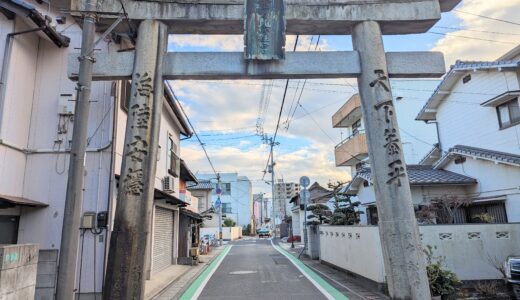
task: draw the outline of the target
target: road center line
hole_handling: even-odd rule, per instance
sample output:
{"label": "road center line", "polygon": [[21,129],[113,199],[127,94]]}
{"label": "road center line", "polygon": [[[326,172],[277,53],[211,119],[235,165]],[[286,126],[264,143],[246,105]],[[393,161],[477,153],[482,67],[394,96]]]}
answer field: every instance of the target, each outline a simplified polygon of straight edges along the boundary
{"label": "road center line", "polygon": [[308,267],[285,250],[281,247],[274,244],[271,239],[271,244],[277,251],[283,255],[308,279],[327,299],[332,300],[348,300],[348,298],[336,289],[313,271]]}
{"label": "road center line", "polygon": [[204,288],[210,279],[222,262],[227,254],[231,251],[232,245],[227,245],[224,249],[215,260],[211,263],[207,269],[203,271],[201,275],[197,278],[183,294],[179,299],[182,300],[193,300],[198,299]]}

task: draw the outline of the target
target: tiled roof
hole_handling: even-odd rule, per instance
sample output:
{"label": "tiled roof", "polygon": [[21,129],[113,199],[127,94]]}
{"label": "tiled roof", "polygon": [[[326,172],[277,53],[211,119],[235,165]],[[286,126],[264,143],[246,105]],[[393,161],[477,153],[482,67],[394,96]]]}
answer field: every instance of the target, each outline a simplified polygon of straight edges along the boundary
{"label": "tiled roof", "polygon": [[456,155],[461,155],[475,157],[482,159],[494,161],[511,165],[520,166],[520,155],[509,153],[502,152],[480,148],[461,145],[456,145],[448,151],[448,153],[444,155],[434,167],[437,168],[441,168]]}
{"label": "tiled roof", "polygon": [[[476,184],[477,182],[475,179],[467,176],[455,173],[450,171],[434,169],[432,166],[422,165],[408,165],[407,167],[410,183],[410,185],[449,185],[453,184],[464,185]],[[367,168],[361,170],[355,177],[360,177],[370,182],[372,182],[371,170]]]}
{"label": "tiled roof", "polygon": [[190,190],[211,190],[214,188],[212,184],[209,180],[201,180],[199,179],[197,184],[194,182],[187,182],[187,189]]}

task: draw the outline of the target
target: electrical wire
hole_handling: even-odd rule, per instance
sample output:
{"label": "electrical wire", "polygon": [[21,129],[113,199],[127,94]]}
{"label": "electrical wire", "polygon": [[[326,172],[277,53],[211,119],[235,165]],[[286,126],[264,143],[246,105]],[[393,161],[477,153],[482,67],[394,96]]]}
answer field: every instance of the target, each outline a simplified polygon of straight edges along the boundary
{"label": "electrical wire", "polygon": [[501,41],[489,39],[479,38],[475,37],[463,36],[449,33],[445,33],[430,31],[426,33],[439,35],[456,37],[459,38],[469,39],[474,40],[492,42],[506,44],[517,45],[517,43],[511,42]]}
{"label": "electrical wire", "polygon": [[207,151],[204,144],[197,133],[191,121],[187,115],[180,101],[176,95],[168,81],[166,81],[166,85],[172,93],[173,97],[177,102],[178,103],[181,110],[187,121],[193,132],[200,144],[211,167],[213,171],[214,175],[218,177],[218,175],[211,160]]}
{"label": "electrical wire", "polygon": [[520,23],[517,23],[512,21],[500,19],[482,15],[469,12],[460,10],[459,9],[455,9],[452,11],[458,12],[464,14],[475,16],[482,18],[499,22],[508,23],[506,24],[520,25]]}

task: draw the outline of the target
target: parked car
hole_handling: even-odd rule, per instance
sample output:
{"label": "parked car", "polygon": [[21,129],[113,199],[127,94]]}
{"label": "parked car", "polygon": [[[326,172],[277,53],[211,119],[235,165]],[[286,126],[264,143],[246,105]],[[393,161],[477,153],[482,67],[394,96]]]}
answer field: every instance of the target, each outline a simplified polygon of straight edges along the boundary
{"label": "parked car", "polygon": [[511,256],[506,259],[504,264],[504,268],[507,280],[509,284],[513,294],[517,299],[520,299],[520,256]]}
{"label": "parked car", "polygon": [[263,227],[256,230],[258,236],[261,237],[271,237],[271,231],[270,229],[266,227]]}

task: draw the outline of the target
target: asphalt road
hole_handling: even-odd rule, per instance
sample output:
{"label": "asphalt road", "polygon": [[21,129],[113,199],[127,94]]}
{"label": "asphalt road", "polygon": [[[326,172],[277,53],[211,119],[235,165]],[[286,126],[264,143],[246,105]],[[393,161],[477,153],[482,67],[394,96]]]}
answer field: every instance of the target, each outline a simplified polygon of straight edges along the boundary
{"label": "asphalt road", "polygon": [[260,299],[288,299],[311,300],[327,299],[284,255],[276,250],[268,239],[251,239],[231,243],[233,247],[204,287],[198,299],[210,299],[214,300],[223,299],[245,299],[249,300]]}

